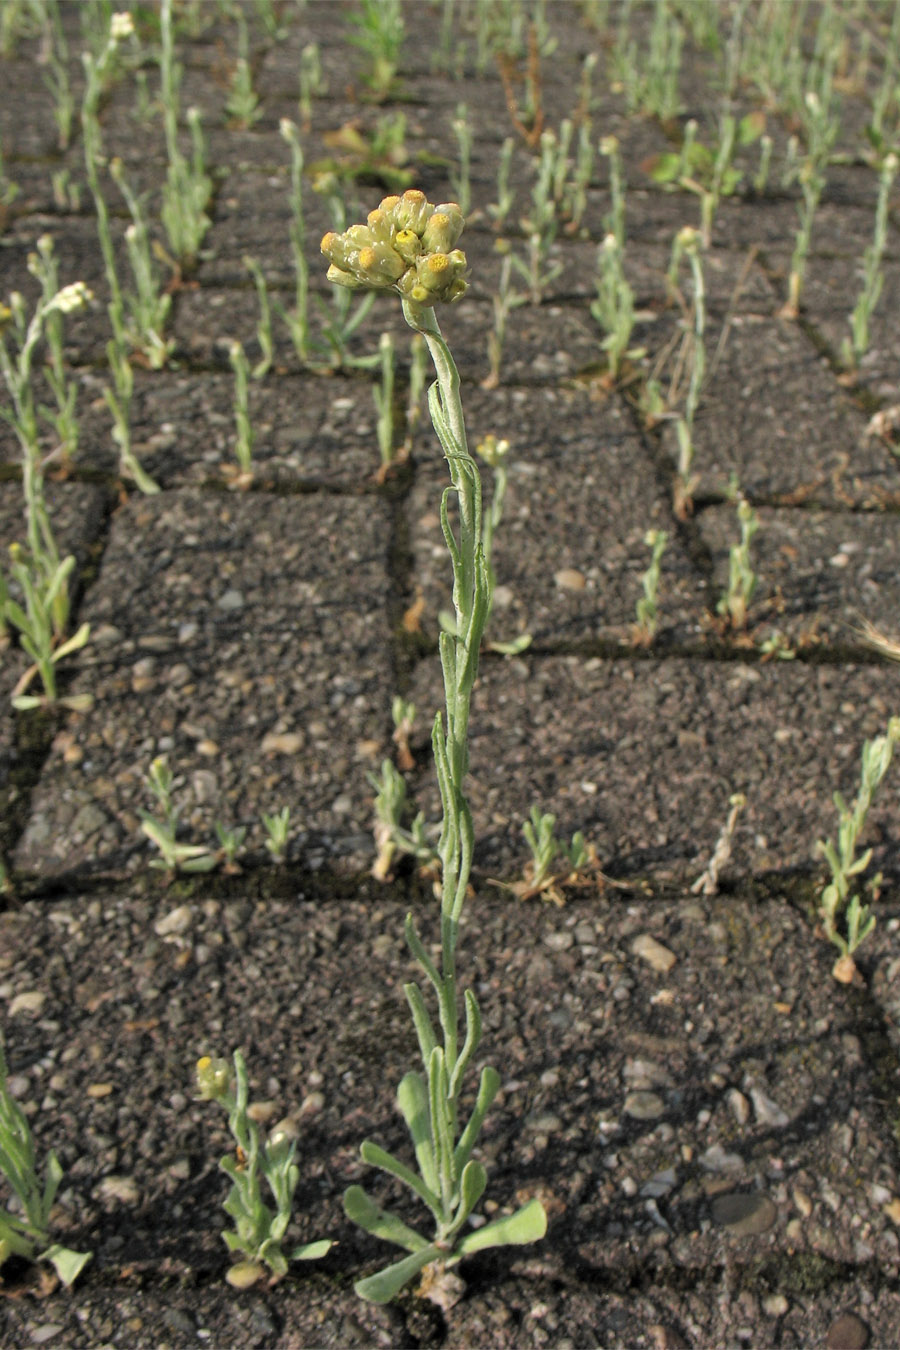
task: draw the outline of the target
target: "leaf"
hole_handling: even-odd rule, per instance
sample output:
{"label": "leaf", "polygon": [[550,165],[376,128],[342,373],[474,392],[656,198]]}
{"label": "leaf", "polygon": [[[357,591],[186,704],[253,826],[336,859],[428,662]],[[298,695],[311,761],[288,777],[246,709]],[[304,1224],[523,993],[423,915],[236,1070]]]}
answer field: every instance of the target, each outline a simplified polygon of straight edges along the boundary
{"label": "leaf", "polygon": [[424,1181],[404,1163],[372,1141],[365,1140],[360,1148],[360,1155],[364,1161],[389,1173],[408,1186],[436,1215],[440,1212],[441,1206],[439,1198]]}
{"label": "leaf", "polygon": [[512,1215],[501,1218],[465,1235],[456,1246],[454,1256],[468,1255],[481,1250],[499,1246],[528,1244],[544,1237],[547,1226],[546,1214],[540,1201],[535,1198]]}
{"label": "leaf", "polygon": [[422,1179],[431,1191],[437,1196],[440,1184],[435,1164],[427,1087],[422,1075],[411,1071],[403,1077],[397,1091],[397,1102],[411,1135]]}
{"label": "leaf", "polygon": [[753,143],[765,132],[766,124],[765,115],[760,109],[749,113],[741,119],[738,125],[738,142],[742,147]]}
{"label": "leaf", "polygon": [[91,1258],[92,1253],[79,1253],[55,1244],[41,1254],[41,1259],[48,1261],[53,1265],[59,1278],[66,1287],[70,1287]]}
{"label": "leaf", "polygon": [[366,1300],[378,1304],[387,1303],[416,1275],[431,1261],[437,1259],[441,1254],[441,1250],[434,1244],[429,1244],[422,1249],[367,1278],[355,1283],[354,1288],[357,1295]]}
{"label": "leaf", "polygon": [[641,170],[657,182],[664,183],[673,181],[677,178],[681,162],[681,155],[669,152],[651,156],[642,161],[640,165]]}
{"label": "leaf", "polygon": [[454,1222],[460,1225],[466,1221],[481,1198],[487,1185],[487,1175],[486,1170],[480,1162],[470,1160],[463,1171],[460,1182],[460,1191],[461,1197],[460,1206]]}
{"label": "leaf", "polygon": [[334,1244],[331,1240],[319,1240],[296,1247],[289,1255],[289,1259],[301,1261],[314,1260],[324,1257]]}
{"label": "leaf", "polygon": [[429,1247],[428,1242],[401,1220],[375,1204],[360,1186],[354,1185],[345,1190],[343,1200],[345,1215],[353,1222],[374,1236],[382,1238],[415,1253]]}
{"label": "leaf", "polygon": [[90,633],[90,624],[86,622],[79,627],[76,633],[55,650],[53,657],[55,663],[64,657],[81,648],[87,643]]}

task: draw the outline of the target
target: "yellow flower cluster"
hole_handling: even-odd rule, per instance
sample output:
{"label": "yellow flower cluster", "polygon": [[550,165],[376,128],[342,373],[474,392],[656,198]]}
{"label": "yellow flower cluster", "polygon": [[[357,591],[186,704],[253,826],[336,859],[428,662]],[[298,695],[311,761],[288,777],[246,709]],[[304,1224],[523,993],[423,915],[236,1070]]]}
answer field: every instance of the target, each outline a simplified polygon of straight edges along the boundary
{"label": "yellow flower cluster", "polygon": [[366,224],[353,225],[342,233],[329,232],[322,238],[321,251],[329,259],[328,280],[351,289],[394,289],[404,297],[429,308],[439,301],[456,301],[466,292],[467,284],[464,278],[467,262],[464,252],[455,247],[466,223],[457,203],[448,203],[432,206],[420,190],[408,190],[401,196],[388,196],[368,215]]}

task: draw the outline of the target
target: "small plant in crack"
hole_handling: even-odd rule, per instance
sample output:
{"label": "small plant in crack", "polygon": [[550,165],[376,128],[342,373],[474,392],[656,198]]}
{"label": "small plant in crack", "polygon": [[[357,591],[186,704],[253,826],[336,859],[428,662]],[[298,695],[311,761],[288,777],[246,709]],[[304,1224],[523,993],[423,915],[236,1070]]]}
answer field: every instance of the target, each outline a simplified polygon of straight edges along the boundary
{"label": "small plant in crack", "polygon": [[156,802],[157,814],[140,810],[141,830],[159,851],[160,857],[151,859],[149,866],[165,871],[170,879],[180,872],[199,873],[211,871],[216,867],[218,861],[213,851],[204,846],[185,843],[178,839],[180,813],[173,800],[174,777],[165,756],[158,756],[150,763],[147,784]]}
{"label": "small plant in crack", "polygon": [[30,1261],[45,1261],[51,1263],[63,1285],[71,1286],[91,1258],[91,1254],[74,1251],[51,1240],[51,1217],[63,1170],[55,1152],[51,1149],[46,1158],[43,1180],[39,1177],[35,1146],[28,1118],[9,1090],[7,1066],[2,1039],[0,1039],[0,1171],[14,1197],[14,1209],[0,1207],[0,1269],[10,1257],[17,1256]]}
{"label": "small plant in crack", "polygon": [[530,819],[523,824],[523,833],[532,854],[521,881],[513,883],[508,889],[522,901],[539,896],[558,905],[564,904],[566,889],[591,884],[591,878],[597,876],[597,860],[594,847],[586,843],[582,831],[575,832],[569,844],[555,835],[556,817],[551,813],[542,813],[538,805],[531,807]]}
{"label": "small plant in crack", "polygon": [[751,543],[759,528],[759,518],[735,484],[732,491],[735,502],[741,538],[731,546],[729,554],[729,567],[727,588],[717,603],[717,612],[725,621],[732,631],[738,632],[746,629],[749,606],[756,590],[758,579],[753,569],[750,554]]}
{"label": "small plant in crack", "polygon": [[840,954],[833,968],[834,977],[846,984],[852,981],[856,971],[854,956],[860,945],[873,931],[876,921],[870,905],[878,898],[882,877],[880,873],[869,879],[862,888],[857,880],[868,867],[872,857],[872,848],[857,853],[858,842],[864,830],[874,796],[890,765],[894,748],[900,737],[900,717],[890,719],[886,733],[864,743],[861,758],[860,786],[851,808],[840,793],[835,791],[833,799],[839,815],[837,838],[818,842],[817,849],[827,861],[831,874],[831,881],[822,891],[819,912],[826,937],[836,946]]}
{"label": "small plant in crack", "polygon": [[290,817],[290,810],[288,806],[283,806],[280,811],[271,815],[264,813],[261,818],[266,834],[265,846],[274,862],[280,864],[285,862],[289,837]]}
{"label": "small plant in crack", "polygon": [[643,595],[636,602],[636,623],[633,630],[633,640],[637,645],[648,646],[652,643],[657,631],[659,619],[658,594],[662,558],[668,541],[668,533],[655,529],[650,529],[644,537],[644,544],[651,549],[650,565],[641,577]]}
{"label": "small plant in crack", "polygon": [[[233,1073],[226,1060],[203,1055],[196,1064],[196,1083],[201,1098],[219,1103],[228,1113],[229,1128],[234,1141],[234,1151],[221,1159],[219,1166],[232,1183],[223,1207],[235,1226],[222,1234],[229,1251],[243,1259],[229,1268],[225,1279],[238,1290],[250,1287],[270,1271],[272,1283],[286,1275],[289,1262],[315,1260],[325,1256],[332,1246],[331,1240],[312,1241],[285,1251],[283,1245],[301,1172],[296,1162],[297,1139],[284,1121],[265,1142],[249,1108],[246,1063],[239,1049],[233,1054]],[[264,1198],[263,1181],[272,1204]]]}

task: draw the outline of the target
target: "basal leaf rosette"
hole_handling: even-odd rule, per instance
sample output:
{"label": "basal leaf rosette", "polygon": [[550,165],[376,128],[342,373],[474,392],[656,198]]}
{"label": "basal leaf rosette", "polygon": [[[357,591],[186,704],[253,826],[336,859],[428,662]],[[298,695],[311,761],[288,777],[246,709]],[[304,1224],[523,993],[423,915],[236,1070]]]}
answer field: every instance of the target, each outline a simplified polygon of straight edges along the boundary
{"label": "basal leaf rosette", "polygon": [[448,203],[432,206],[420,190],[408,190],[400,196],[388,196],[368,215],[366,224],[354,224],[342,233],[329,232],[322,238],[321,251],[329,259],[328,280],[351,289],[395,290],[404,297],[430,308],[439,301],[456,302],[468,289],[464,277],[467,267],[466,254],[455,246],[464,228],[464,219],[458,203]]}

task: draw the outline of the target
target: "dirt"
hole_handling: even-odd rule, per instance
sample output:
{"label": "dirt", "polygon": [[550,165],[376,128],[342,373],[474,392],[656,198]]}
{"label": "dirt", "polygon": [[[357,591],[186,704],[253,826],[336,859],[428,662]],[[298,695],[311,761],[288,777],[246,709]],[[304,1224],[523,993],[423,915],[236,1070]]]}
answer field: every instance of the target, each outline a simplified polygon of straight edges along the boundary
{"label": "dirt", "polygon": [[[833,793],[855,794],[862,746],[897,712],[897,668],[864,642],[865,620],[896,636],[898,467],[889,413],[896,396],[896,249],[889,250],[870,350],[853,382],[839,363],[873,222],[878,173],[864,160],[865,103],[848,75],[838,152],[816,223],[799,321],[781,315],[797,216],[798,186],[745,187],[721,204],[705,259],[710,370],[696,414],[693,509],[676,512],[676,435],[670,419],[647,419],[640,394],[683,321],[664,283],[675,232],[700,220],[696,195],[654,186],[645,161],[672,146],[678,127],[629,112],[604,67],[615,29],[599,35],[580,4],[546,6],[556,47],[540,66],[547,126],[573,114],[584,55],[597,51],[592,131],[619,137],[628,181],[626,264],[639,312],[634,341],[647,351],[612,389],[591,310],[596,254],[611,202],[607,160],[597,157],[581,226],[558,235],[543,301],[511,313],[497,388],[484,388],[493,297],[505,248],[518,248],[534,172],[521,138],[514,157],[515,207],[501,232],[490,224],[500,146],[514,129],[495,65],[431,68],[441,10],[409,5],[400,87],[384,108],[367,99],[345,30],[352,4],[282,6],[277,40],[246,10],[261,117],[250,129],[226,126],[224,108],[238,28],[232,15],[200,6],[198,32],[180,35],[184,102],[201,108],[215,190],[198,269],[173,288],[168,368],[134,370],[133,448],[163,491],[145,498],[121,477],[104,396],[108,298],[78,138],[60,151],[35,37],[0,59],[9,102],[0,119],[6,175],[20,186],[0,234],[0,293],[37,294],[26,260],[41,233],[53,235],[62,283],[87,280],[97,300],[64,331],[82,435],[70,466],[53,461],[48,501],[62,549],[77,558],[73,621],[91,623],[90,643],[60,666],[61,690],[95,695],[87,713],[0,711],[0,851],[10,878],[0,912],[0,987],[11,1089],[30,1119],[40,1155],[55,1147],[64,1168],[53,1233],[94,1257],[71,1292],[10,1261],[0,1291],[0,1340],[12,1346],[326,1346],[541,1347],[888,1346],[900,1340],[900,931],[897,772],[887,775],[869,814],[864,842],[883,877],[875,932],[860,950],[856,982],[837,984],[816,911],[825,877],[817,843],[838,830]],[[407,789],[433,830],[439,809],[429,730],[443,699],[436,639],[450,584],[438,510],[447,474],[426,414],[406,438],[409,336],[394,298],[380,296],[348,347],[358,361],[389,331],[397,351],[394,445],[411,453],[379,474],[374,369],[299,358],[278,308],[293,306],[288,152],[278,120],[296,119],[299,54],[316,40],[328,83],[301,135],[308,167],[333,151],[326,136],[353,118],[370,130],[385,112],[403,113],[416,184],[448,201],[456,105],[465,100],[473,125],[470,295],[440,320],[460,366],[471,445],[490,433],[510,440],[509,483],[492,559],[498,585],[486,642],[532,641],[514,657],[486,647],[472,710],[469,792],[476,830],[475,865],[460,947],[460,983],[476,993],[485,1025],[478,1063],[497,1066],[503,1086],[482,1134],[487,1216],[540,1196],[550,1219],[545,1241],[466,1260],[462,1299],[446,1311],[408,1291],[384,1309],[361,1302],[352,1285],[388,1252],[343,1217],[341,1193],[357,1181],[418,1225],[416,1206],[358,1159],[363,1138],[407,1153],[395,1091],[416,1050],[402,985],[417,974],[402,937],[411,910],[427,943],[438,938],[431,882],[403,861],[387,884],[373,880],[373,776],[396,750],[390,704],[398,693],[417,704]],[[240,1294],[227,1284],[221,1158],[233,1148],[222,1111],[194,1093],[196,1058],[243,1049],[262,1119],[296,1123],[301,1171],[290,1236],[335,1239],[328,1256]],[[152,758],[168,757],[184,841],[217,849],[216,823],[247,830],[238,869],[167,877],[141,828]],[[593,845],[599,869],[552,901],[515,897],[528,857],[521,826],[534,804]],[[103,106],[104,141],[157,213],[167,160],[160,116],[139,114],[135,71],[126,71]],[[254,477],[235,482],[232,339],[257,363],[259,307],[244,255],[257,258],[273,301],[273,365],[250,385]],[[717,613],[737,532],[735,482],[760,519],[751,554],[757,578],[744,629],[730,629]],[[720,57],[687,40],[680,113],[714,135]],[[314,338],[334,308],[316,243],[331,220],[309,172],[304,181]],[[21,537],[18,447],[0,424],[0,541]],[[654,640],[634,633],[651,527],[666,531]],[[746,798],[712,894],[700,887],[737,792]],[[290,808],[287,858],[271,857],[261,817]],[[384,186],[349,180],[350,220],[376,205]],[[82,193],[79,207],[55,203],[49,175],[63,169]],[[13,640],[1,654],[7,695],[28,665]],[[795,124],[767,109],[777,166]],[[75,7],[65,9],[74,88],[81,89]],[[119,250],[127,218],[109,180]],[[747,147],[738,161],[752,177],[759,151]],[[649,12],[630,16],[646,42]],[[742,86],[741,112],[762,101]]]}

